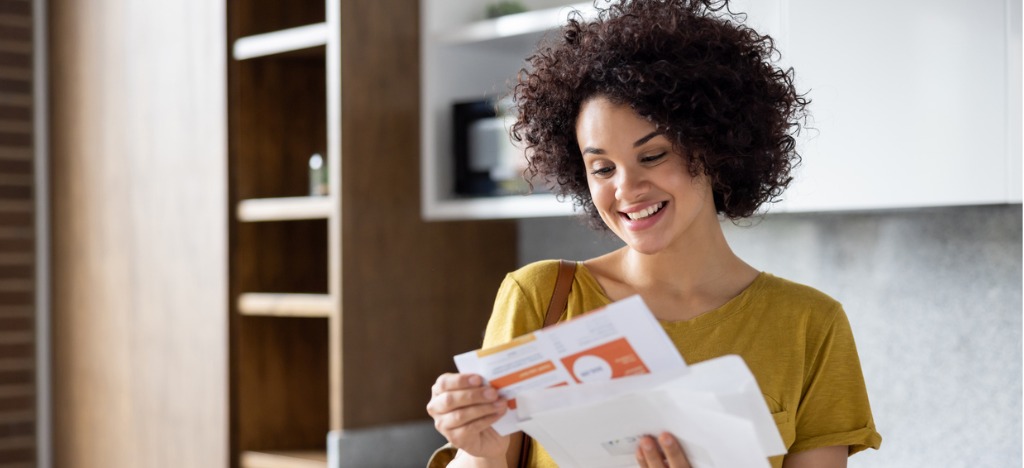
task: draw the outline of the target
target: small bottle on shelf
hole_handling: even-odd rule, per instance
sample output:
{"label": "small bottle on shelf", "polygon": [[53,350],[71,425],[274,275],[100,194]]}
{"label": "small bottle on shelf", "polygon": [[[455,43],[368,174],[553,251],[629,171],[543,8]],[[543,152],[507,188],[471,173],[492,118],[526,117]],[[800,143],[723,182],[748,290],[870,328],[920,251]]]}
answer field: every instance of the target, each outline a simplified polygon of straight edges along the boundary
{"label": "small bottle on shelf", "polygon": [[322,155],[318,153],[314,153],[309,160],[309,191],[311,196],[326,196],[329,192],[327,167]]}

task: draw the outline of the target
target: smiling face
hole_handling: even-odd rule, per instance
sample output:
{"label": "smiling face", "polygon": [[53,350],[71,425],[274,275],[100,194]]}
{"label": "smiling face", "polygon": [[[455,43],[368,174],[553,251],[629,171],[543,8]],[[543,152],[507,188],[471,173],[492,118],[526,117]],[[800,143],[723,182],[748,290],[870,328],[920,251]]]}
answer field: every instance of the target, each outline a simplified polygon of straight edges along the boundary
{"label": "smiling face", "polygon": [[705,176],[690,176],[685,156],[677,152],[668,138],[658,131],[655,124],[639,116],[629,106],[616,104],[603,97],[594,97],[584,102],[576,121],[576,137],[583,157],[592,200],[605,224],[631,248],[641,253],[651,254],[673,246],[680,248],[697,244],[707,228],[718,227],[712,192]]}

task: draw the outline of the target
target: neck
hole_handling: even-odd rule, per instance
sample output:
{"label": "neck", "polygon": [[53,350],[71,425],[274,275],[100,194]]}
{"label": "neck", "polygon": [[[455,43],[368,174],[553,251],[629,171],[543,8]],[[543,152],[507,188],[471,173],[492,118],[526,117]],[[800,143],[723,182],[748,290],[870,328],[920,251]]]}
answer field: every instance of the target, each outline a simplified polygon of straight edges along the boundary
{"label": "neck", "polygon": [[720,225],[715,217],[713,222],[705,223],[699,228],[702,232],[687,236],[686,242],[680,242],[654,254],[642,254],[627,247],[621,258],[621,267],[626,277],[630,278],[634,288],[641,292],[655,290],[688,296],[708,291],[738,275],[748,275],[755,270],[744,262],[733,253],[726,240]]}

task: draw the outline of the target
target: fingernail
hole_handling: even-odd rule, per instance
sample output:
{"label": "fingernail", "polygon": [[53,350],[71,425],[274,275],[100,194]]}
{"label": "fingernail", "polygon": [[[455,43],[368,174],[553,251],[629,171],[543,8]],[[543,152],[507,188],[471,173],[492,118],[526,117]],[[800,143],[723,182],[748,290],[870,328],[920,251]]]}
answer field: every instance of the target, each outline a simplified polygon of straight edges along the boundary
{"label": "fingernail", "polygon": [[654,449],[655,447],[653,440],[649,437],[645,437],[641,440],[641,444],[643,448],[647,450]]}
{"label": "fingernail", "polygon": [[497,396],[497,391],[492,388],[487,388],[484,392],[484,397],[489,400],[494,400]]}
{"label": "fingernail", "polygon": [[481,385],[482,381],[481,377],[474,375],[468,379],[469,384],[473,386],[477,386]]}
{"label": "fingernail", "polygon": [[660,442],[663,447],[671,446],[673,443],[673,439],[670,435],[666,434],[662,434],[659,439],[660,439]]}

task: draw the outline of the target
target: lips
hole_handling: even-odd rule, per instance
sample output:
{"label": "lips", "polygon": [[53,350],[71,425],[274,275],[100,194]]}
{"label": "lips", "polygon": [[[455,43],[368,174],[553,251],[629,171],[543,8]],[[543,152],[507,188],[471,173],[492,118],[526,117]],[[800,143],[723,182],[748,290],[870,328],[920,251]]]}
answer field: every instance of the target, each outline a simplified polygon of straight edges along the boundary
{"label": "lips", "polygon": [[639,221],[647,218],[657,213],[667,205],[667,202],[660,202],[641,210],[629,213],[623,213],[623,215],[632,221]]}

